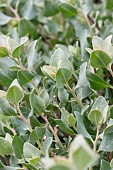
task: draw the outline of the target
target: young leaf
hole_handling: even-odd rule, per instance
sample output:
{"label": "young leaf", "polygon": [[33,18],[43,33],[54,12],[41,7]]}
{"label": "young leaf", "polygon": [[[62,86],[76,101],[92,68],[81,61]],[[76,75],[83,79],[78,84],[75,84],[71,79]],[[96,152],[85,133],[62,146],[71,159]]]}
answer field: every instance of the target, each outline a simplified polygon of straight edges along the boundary
{"label": "young leaf", "polygon": [[67,119],[68,125],[70,127],[74,127],[76,123],[76,119],[73,114],[70,114],[68,117],[68,121]]}
{"label": "young leaf", "polygon": [[[40,158],[40,153],[39,149],[34,146],[31,144],[27,142],[24,143],[23,151],[24,157],[27,162],[29,162],[35,159],[36,158]],[[38,160],[39,162],[39,159]]]}
{"label": "young leaf", "polygon": [[7,96],[6,97],[9,102],[14,105],[16,105],[23,99],[24,95],[23,91],[21,87],[17,81],[17,79],[15,79],[10,86],[7,92]]}
{"label": "young leaf", "polygon": [[4,35],[0,35],[0,47],[4,47],[7,48],[8,52],[11,54],[14,49],[18,46],[18,42],[17,42],[8,36]]}
{"label": "young leaf", "polygon": [[108,103],[107,102],[103,96],[99,96],[96,100],[92,107],[90,112],[88,116],[89,120],[91,120],[91,122],[97,125],[101,123],[103,122],[101,121],[105,122],[107,118],[108,107]]}
{"label": "young leaf", "polygon": [[88,118],[92,123],[96,125],[97,128],[98,126],[98,125],[102,123],[103,119],[102,113],[98,110],[93,110],[89,113]]}
{"label": "young leaf", "polygon": [[3,138],[4,137],[0,137],[0,155],[3,156],[8,155],[12,155],[13,153],[13,151],[11,143]]}
{"label": "young leaf", "polygon": [[72,66],[71,63],[67,57],[68,56],[65,56],[64,52],[59,48],[57,49],[56,49],[54,53],[51,57],[50,61],[50,65],[56,67],[57,69],[62,68],[69,69],[67,70],[72,70]]}
{"label": "young leaf", "polygon": [[18,47],[16,47],[12,53],[12,56],[15,58],[19,58],[21,55],[23,51],[24,44],[28,41],[28,38],[27,37],[23,37],[20,39],[20,43]]}
{"label": "young leaf", "polygon": [[52,79],[55,80],[57,69],[56,67],[50,66],[46,66],[46,65],[42,67],[41,70],[43,74],[47,77]]}
{"label": "young leaf", "polygon": [[93,50],[101,50],[103,41],[103,39],[97,36],[94,36],[92,40]]}

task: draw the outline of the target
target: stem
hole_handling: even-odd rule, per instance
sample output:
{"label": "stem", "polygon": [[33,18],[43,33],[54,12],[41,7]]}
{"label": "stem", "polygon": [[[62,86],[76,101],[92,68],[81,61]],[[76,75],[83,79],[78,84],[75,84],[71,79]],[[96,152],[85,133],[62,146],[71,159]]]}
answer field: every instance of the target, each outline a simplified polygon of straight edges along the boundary
{"label": "stem", "polygon": [[16,109],[18,112],[20,116],[20,118],[24,120],[28,125],[30,132],[32,131],[32,127],[31,127],[29,119],[26,119],[22,113],[19,107],[19,105],[16,105]]}
{"label": "stem", "polygon": [[22,69],[27,70],[23,65],[20,58],[18,56],[18,63],[19,65]]}
{"label": "stem", "polygon": [[41,150],[43,154],[44,155],[45,155],[45,151],[43,146],[39,140],[37,140],[37,143]]}
{"label": "stem", "polygon": [[39,91],[36,84],[34,80],[31,81],[31,82],[33,85],[37,93],[38,95],[39,93]]}
{"label": "stem", "polygon": [[7,5],[7,6],[10,10],[15,16],[18,21],[20,21],[21,18],[20,17],[17,11],[17,9],[14,9],[10,4],[9,2]]}
{"label": "stem", "polygon": [[[97,129],[95,140],[93,143],[93,151],[96,152],[98,139],[99,139],[99,134],[100,126],[98,126]],[[93,167],[90,167],[89,170],[93,170]]]}
{"label": "stem", "polygon": [[61,147],[64,152],[65,150],[65,149],[63,145],[62,144],[62,143],[59,138],[57,134],[57,132],[55,132],[53,128],[50,124],[47,118],[47,117],[44,116],[44,114],[43,112],[41,116],[46,123],[48,126],[49,124],[49,128],[53,134],[56,142],[57,142],[60,147],[60,149]]}
{"label": "stem", "polygon": [[98,139],[99,139],[99,134],[100,126],[98,126],[97,129],[96,137],[94,143],[93,144],[93,148],[94,152],[96,152]]}
{"label": "stem", "polygon": [[87,15],[86,17],[81,9],[79,9],[77,10],[78,14],[82,16],[82,18],[84,18],[89,28],[91,36],[92,38],[94,35],[94,34],[91,24],[90,26],[89,18],[88,20]]}
{"label": "stem", "polygon": [[107,68],[106,68],[110,73],[113,78],[113,73],[111,69]]}
{"label": "stem", "polygon": [[78,99],[75,93],[67,83],[66,86],[66,87],[73,96],[74,98],[77,102],[80,107],[84,107],[83,106],[82,102]]}
{"label": "stem", "polygon": [[[18,58],[18,63],[21,68],[25,70],[29,71],[27,68],[26,69],[22,63],[20,58]],[[31,82],[35,89],[37,93],[38,95],[39,93],[39,91],[36,84],[34,80],[31,81]]]}
{"label": "stem", "polygon": [[49,123],[49,127],[55,138],[55,139],[59,145],[62,149],[64,151],[65,151],[64,146],[63,146],[61,141],[60,140],[57,134],[54,130],[50,124]]}

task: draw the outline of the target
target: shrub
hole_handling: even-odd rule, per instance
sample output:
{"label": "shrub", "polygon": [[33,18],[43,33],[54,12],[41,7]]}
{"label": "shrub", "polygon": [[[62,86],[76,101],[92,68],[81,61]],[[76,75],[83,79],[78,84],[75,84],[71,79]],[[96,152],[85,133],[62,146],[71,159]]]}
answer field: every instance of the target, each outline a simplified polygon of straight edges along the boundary
{"label": "shrub", "polygon": [[113,164],[112,155],[113,147],[113,96],[112,92],[113,88],[113,55],[112,36],[113,32],[112,15],[113,2],[109,0],[94,1],[88,0],[27,0],[1,0],[0,3],[0,88],[0,165],[1,170],[63,170],[113,170]]}

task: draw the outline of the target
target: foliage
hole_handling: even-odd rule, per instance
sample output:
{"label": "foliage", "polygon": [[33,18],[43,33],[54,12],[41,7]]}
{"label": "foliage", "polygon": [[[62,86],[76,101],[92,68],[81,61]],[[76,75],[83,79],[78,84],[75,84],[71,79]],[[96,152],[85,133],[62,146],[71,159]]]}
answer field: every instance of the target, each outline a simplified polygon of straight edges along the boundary
{"label": "foliage", "polygon": [[113,27],[112,18],[113,0],[20,0],[0,0],[0,90],[0,170],[7,170],[96,170],[113,170],[113,164],[113,99],[113,50],[112,41]]}

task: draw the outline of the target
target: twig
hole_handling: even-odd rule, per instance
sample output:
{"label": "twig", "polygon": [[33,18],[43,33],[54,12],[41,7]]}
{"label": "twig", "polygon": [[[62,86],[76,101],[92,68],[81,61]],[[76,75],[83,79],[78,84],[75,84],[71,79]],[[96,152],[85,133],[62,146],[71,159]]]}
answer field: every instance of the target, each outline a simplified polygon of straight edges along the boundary
{"label": "twig", "polygon": [[24,120],[28,125],[30,132],[32,131],[32,127],[31,127],[29,119],[26,119],[22,113],[19,107],[19,105],[14,106],[16,107],[16,109],[18,112],[20,116],[20,118]]}
{"label": "twig", "polygon": [[[24,70],[30,71],[28,70],[30,69],[26,68],[25,67],[22,63],[20,58],[18,58],[18,63],[20,67]],[[34,80],[31,81],[31,82],[35,89],[37,93],[38,95],[39,93],[39,91],[36,84]]]}
{"label": "twig", "polygon": [[10,10],[15,16],[18,21],[22,20],[21,19],[17,11],[17,9],[14,9],[10,4],[9,2],[7,5],[7,6]]}
{"label": "twig", "polygon": [[73,96],[74,98],[77,102],[80,107],[84,107],[83,106],[82,102],[78,99],[75,93],[68,84],[65,85],[66,87]]}
{"label": "twig", "polygon": [[100,126],[98,126],[97,129],[96,137],[94,142],[93,145],[93,150],[96,152],[97,143],[99,138],[99,134]]}
{"label": "twig", "polygon": [[54,136],[55,140],[62,149],[64,151],[65,151],[64,146],[63,147],[62,143],[59,138],[57,134],[57,130],[56,133],[50,124],[47,118],[47,116],[46,118],[43,112],[41,116],[46,123],[48,126],[49,124],[49,129],[50,129]]}

